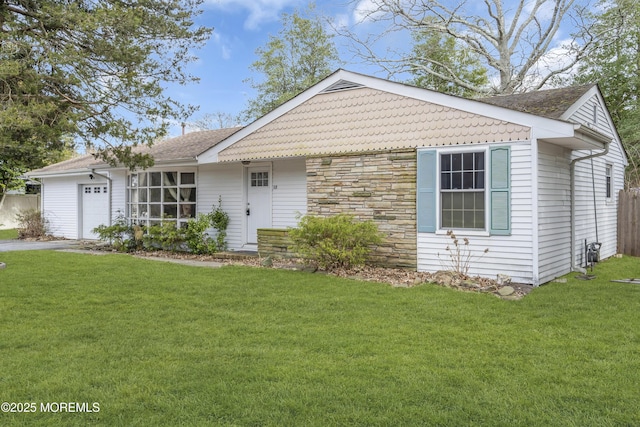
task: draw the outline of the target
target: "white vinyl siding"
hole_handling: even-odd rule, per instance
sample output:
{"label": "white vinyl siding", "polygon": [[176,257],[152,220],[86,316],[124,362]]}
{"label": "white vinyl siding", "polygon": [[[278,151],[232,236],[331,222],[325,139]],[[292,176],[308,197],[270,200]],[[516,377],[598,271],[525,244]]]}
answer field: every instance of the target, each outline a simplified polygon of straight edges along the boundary
{"label": "white vinyl siding", "polygon": [[126,193],[126,183],[127,171],[120,170],[118,171],[113,171],[111,174],[112,183],[111,181],[111,223],[119,216],[126,216],[126,202],[127,198]]}
{"label": "white vinyl siding", "polygon": [[197,212],[202,214],[211,212],[221,199],[222,209],[229,215],[230,219],[227,230],[227,242],[229,250],[241,250],[244,243],[245,211],[243,181],[244,167],[238,163],[231,164],[216,164],[200,166],[198,171],[197,206]]}
{"label": "white vinyl siding", "polygon": [[[457,235],[460,239],[468,237],[473,257],[469,274],[492,278],[499,274],[507,274],[516,282],[533,283],[534,277],[532,262],[532,216],[531,165],[531,150],[529,142],[519,142],[511,144],[511,177],[511,235],[489,235],[488,231],[484,233],[456,231]],[[448,254],[445,248],[451,245],[451,239],[441,231],[437,233],[418,232],[418,271],[424,271],[433,272],[447,268]],[[483,251],[488,248],[489,252],[484,255]]]}
{"label": "white vinyl siding", "polygon": [[[198,176],[198,199],[197,208],[199,213],[211,212],[212,206],[217,206],[220,196],[222,201],[222,209],[229,214],[230,218],[229,226],[227,230],[227,242],[230,250],[241,250],[246,242],[246,230],[245,167],[239,163],[213,164],[200,166]],[[304,158],[294,158],[274,161],[271,166],[272,181],[271,190],[271,207],[272,228],[284,228],[297,225],[297,213],[306,214],[306,167]],[[259,165],[269,165],[265,161]]]}
{"label": "white vinyl siding", "polygon": [[273,162],[273,185],[272,204],[273,208],[272,217],[272,226],[275,228],[282,228],[293,227],[297,225],[297,214],[306,214],[307,198],[306,175],[306,163],[304,158],[291,158]]}
{"label": "white vinyl siding", "polygon": [[539,146],[538,159],[538,221],[540,282],[544,283],[569,272],[571,251],[570,246],[571,234],[570,217],[571,213],[570,174],[570,151],[561,147],[541,142]]}
{"label": "white vinyl siding", "polygon": [[[570,119],[589,126],[594,126],[594,105],[596,105],[597,119],[595,124],[596,130],[612,138],[608,154],[593,159],[593,175],[595,183],[596,198],[594,211],[592,168],[590,160],[577,162],[575,171],[576,197],[575,213],[576,217],[575,256],[575,265],[584,265],[584,241],[595,242],[596,237],[595,217],[597,213],[598,228],[598,240],[602,243],[601,258],[606,258],[615,254],[617,250],[617,208],[619,191],[624,188],[624,174],[625,158],[620,146],[616,141],[617,136],[597,96],[593,96],[574,112]],[[612,165],[611,198],[606,198],[606,164]],[[589,155],[590,151],[579,151],[573,153],[573,158]]]}

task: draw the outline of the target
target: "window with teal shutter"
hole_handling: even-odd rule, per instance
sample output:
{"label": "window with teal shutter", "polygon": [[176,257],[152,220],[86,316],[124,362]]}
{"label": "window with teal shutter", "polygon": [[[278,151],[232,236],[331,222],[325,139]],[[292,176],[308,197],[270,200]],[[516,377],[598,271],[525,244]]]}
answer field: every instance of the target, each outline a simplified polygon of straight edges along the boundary
{"label": "window with teal shutter", "polygon": [[489,185],[490,195],[490,233],[493,235],[511,235],[510,220],[510,147],[494,147],[490,149],[490,181]]}
{"label": "window with teal shutter", "polygon": [[435,150],[418,151],[417,162],[417,224],[418,232],[436,232],[436,190],[437,154]]}

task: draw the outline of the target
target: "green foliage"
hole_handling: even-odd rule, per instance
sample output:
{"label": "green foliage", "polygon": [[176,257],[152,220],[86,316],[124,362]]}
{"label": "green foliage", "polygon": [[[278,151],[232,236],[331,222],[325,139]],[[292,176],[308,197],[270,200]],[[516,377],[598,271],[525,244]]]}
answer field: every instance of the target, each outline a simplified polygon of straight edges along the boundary
{"label": "green foliage", "polygon": [[[334,65],[338,60],[338,54],[331,34],[326,32],[319,17],[304,17],[297,11],[292,14],[283,13],[281,17],[282,27],[277,36],[271,36],[266,46],[257,49],[256,53],[259,59],[250,65],[251,70],[262,75],[263,79],[259,81],[252,79],[247,80],[258,93],[255,99],[249,101],[248,107],[244,113],[246,119],[253,120],[269,112],[319,81],[333,71]],[[307,13],[312,16],[315,8],[311,4]]]}
{"label": "green foliage", "polygon": [[119,212],[111,226],[100,225],[92,230],[92,231],[99,236],[99,240],[110,243],[116,250],[123,252],[130,252],[142,248],[142,242],[143,228],[139,226],[129,224],[123,214]]}
{"label": "green foliage", "polygon": [[[210,213],[198,215],[196,219],[191,219],[187,222],[185,227],[178,227],[176,221],[166,217],[160,224],[155,224],[149,227],[128,224],[126,218],[120,213],[116,218],[111,226],[100,225],[92,231],[98,235],[100,240],[111,243],[117,250],[127,252],[138,250],[143,247],[148,250],[164,250],[174,252],[186,251],[196,254],[209,254],[225,250],[227,246],[226,239],[226,231],[229,221],[229,215],[221,209],[221,198],[219,204]],[[213,227],[216,231],[215,237],[211,237],[207,231]]]}
{"label": "green foliage", "polygon": [[30,209],[19,212],[16,216],[18,223],[17,231],[19,239],[36,238],[40,238],[44,237],[48,234],[49,230],[48,231],[49,224],[40,211],[35,209]]}
{"label": "green foliage", "polygon": [[382,242],[382,237],[373,221],[357,221],[353,215],[339,214],[329,217],[320,217],[309,215],[302,217],[297,228],[289,228],[289,235],[294,245],[294,250],[302,256],[307,263],[329,271],[336,268],[348,268],[364,264],[370,252],[372,246]]}
{"label": "green foliage", "polygon": [[111,163],[119,162],[131,168],[134,164],[148,165],[152,159],[131,151],[131,145],[149,144],[165,135],[171,119],[182,121],[191,114],[193,108],[183,105],[163,94],[168,83],[183,84],[198,80],[187,72],[185,67],[195,59],[191,52],[205,43],[212,30],[195,25],[194,21],[204,0],[76,1],[42,0],[23,2],[1,2],[0,12],[0,159],[23,162],[32,156],[43,157],[53,148],[58,151],[64,134],[83,141],[101,141],[96,155]]}
{"label": "green foliage", "polygon": [[412,33],[413,41],[412,56],[407,60],[410,64],[410,71],[414,78],[409,82],[413,85],[459,96],[470,97],[477,95],[477,91],[471,90],[468,85],[460,85],[461,80],[470,83],[472,87],[480,88],[488,85],[487,69],[482,65],[478,54],[459,44],[453,36],[423,29]]}
{"label": "green foliage", "polygon": [[634,0],[602,0],[593,9],[592,18],[597,22],[593,30],[597,37],[591,52],[586,56],[574,81],[579,84],[597,82],[602,91],[613,120],[629,156],[629,166],[627,170],[627,186],[632,187],[640,186],[640,99],[638,95],[640,91],[640,3]]}
{"label": "green foliage", "polygon": [[180,251],[187,237],[184,229],[178,227],[175,220],[165,219],[160,224],[156,224],[148,227],[143,239],[146,247],[150,249],[160,249],[173,252]]}

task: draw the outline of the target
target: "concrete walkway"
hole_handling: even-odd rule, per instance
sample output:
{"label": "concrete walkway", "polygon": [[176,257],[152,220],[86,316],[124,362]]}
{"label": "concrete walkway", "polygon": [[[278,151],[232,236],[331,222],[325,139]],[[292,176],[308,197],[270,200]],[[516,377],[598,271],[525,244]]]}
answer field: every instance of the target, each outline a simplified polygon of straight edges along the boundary
{"label": "concrete walkway", "polygon": [[0,240],[0,252],[35,250],[52,250],[73,248],[78,247],[78,241],[72,240],[63,240],[41,241],[6,240]]}

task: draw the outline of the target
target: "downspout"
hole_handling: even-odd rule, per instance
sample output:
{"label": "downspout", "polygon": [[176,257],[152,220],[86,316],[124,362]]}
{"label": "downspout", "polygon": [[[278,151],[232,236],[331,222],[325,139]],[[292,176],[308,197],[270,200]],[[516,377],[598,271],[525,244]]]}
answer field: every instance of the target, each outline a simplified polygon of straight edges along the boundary
{"label": "downspout", "polygon": [[581,267],[576,266],[575,255],[575,238],[576,234],[575,213],[575,166],[577,162],[587,160],[606,155],[609,152],[610,142],[605,143],[604,151],[594,154],[592,154],[574,159],[570,163],[570,180],[571,202],[570,210],[571,226],[571,242],[570,246],[571,260],[571,271],[585,272]]}
{"label": "downspout", "polygon": [[110,176],[102,174],[96,172],[95,169],[91,169],[91,173],[92,175],[102,177],[106,179],[108,183],[108,189],[109,193],[108,202],[108,225],[111,226],[112,224],[112,179]]}

